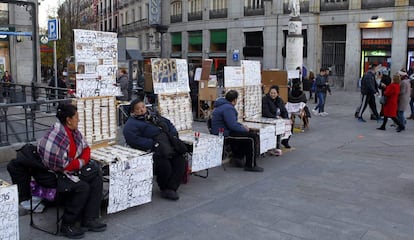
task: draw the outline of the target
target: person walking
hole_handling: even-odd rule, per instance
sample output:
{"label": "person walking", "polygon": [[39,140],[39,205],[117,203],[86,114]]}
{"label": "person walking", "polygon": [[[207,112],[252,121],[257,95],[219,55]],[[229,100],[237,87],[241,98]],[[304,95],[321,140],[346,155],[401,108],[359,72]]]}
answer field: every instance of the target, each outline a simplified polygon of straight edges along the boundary
{"label": "person walking", "polygon": [[406,121],[404,113],[405,115],[405,110],[408,108],[410,100],[410,94],[411,90],[410,81],[406,72],[401,70],[397,73],[400,75],[401,80],[400,87],[400,91],[398,99],[398,111],[397,115],[399,120],[404,127],[405,129]]}
{"label": "person walking", "polygon": [[120,74],[121,74],[118,80],[118,85],[119,83],[122,95],[123,96],[119,96],[118,95],[117,100],[124,101],[128,101],[131,99],[132,91],[132,83],[130,83],[126,69],[121,69]]}
{"label": "person walking", "polygon": [[381,83],[382,87],[385,88],[384,96],[386,97],[386,100],[383,107],[384,117],[384,118],[383,122],[381,126],[376,129],[381,130],[386,130],[386,126],[388,118],[390,118],[398,125],[397,132],[401,132],[401,131],[405,130],[405,128],[402,123],[401,123],[397,117],[398,101],[398,99],[400,91],[400,82],[401,80],[399,75],[394,75],[392,81],[392,83],[387,86],[383,83]]}
{"label": "person walking", "polygon": [[327,83],[326,74],[328,70],[327,68],[321,66],[320,71],[320,75],[319,73],[316,79],[316,92],[315,97],[319,98],[318,99],[318,105],[312,110],[315,115],[322,116],[327,116],[328,114],[324,109],[325,101],[325,97],[327,90]]}
{"label": "person walking", "polygon": [[11,96],[11,83],[13,83],[13,81],[12,77],[9,73],[8,71],[5,71],[3,76],[1,80],[3,88],[3,97],[8,98],[12,97]]}
{"label": "person walking", "polygon": [[361,122],[365,122],[367,121],[363,118],[363,114],[368,104],[370,108],[376,119],[379,119],[379,115],[376,108],[375,97],[379,93],[375,74],[377,70],[377,64],[373,63],[374,64],[371,64],[369,69],[364,75],[361,80],[361,103],[359,108],[358,117],[358,121]]}

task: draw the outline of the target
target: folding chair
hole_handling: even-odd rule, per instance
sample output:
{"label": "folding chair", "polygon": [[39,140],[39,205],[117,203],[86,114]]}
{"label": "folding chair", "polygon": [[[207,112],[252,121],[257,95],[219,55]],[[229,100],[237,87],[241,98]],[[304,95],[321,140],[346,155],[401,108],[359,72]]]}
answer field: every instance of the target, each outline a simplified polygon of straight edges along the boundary
{"label": "folding chair", "polygon": [[309,120],[307,116],[306,115],[305,109],[306,105],[304,102],[295,103],[287,102],[286,104],[286,108],[293,125],[294,126],[296,118],[297,117],[299,118],[301,122],[300,125],[301,130],[308,128],[309,128]]}
{"label": "folding chair", "polygon": [[[57,188],[47,188],[42,186],[37,182],[33,180],[31,183],[31,188],[32,196],[39,197],[46,201],[51,202],[56,202],[56,219],[55,221],[56,227],[55,231],[46,229],[46,226],[40,226],[34,222],[34,215],[35,211],[40,205],[43,202],[41,201],[35,205],[33,203],[33,198],[30,199],[30,226],[36,229],[53,235],[59,235],[60,224],[62,217],[59,210],[60,206],[60,203]],[[47,171],[51,174],[56,177],[56,181],[58,177],[58,174],[52,171]]]}

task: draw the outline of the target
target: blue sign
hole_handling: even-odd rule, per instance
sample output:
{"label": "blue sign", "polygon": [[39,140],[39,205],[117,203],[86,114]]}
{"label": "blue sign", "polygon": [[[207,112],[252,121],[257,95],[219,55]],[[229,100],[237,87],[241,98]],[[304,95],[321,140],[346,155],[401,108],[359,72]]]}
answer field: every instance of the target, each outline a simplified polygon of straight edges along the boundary
{"label": "blue sign", "polygon": [[60,39],[60,27],[59,20],[57,19],[49,19],[48,22],[48,37],[49,41],[58,40]]}
{"label": "blue sign", "polygon": [[239,52],[233,52],[233,53],[232,57],[233,61],[239,61]]}

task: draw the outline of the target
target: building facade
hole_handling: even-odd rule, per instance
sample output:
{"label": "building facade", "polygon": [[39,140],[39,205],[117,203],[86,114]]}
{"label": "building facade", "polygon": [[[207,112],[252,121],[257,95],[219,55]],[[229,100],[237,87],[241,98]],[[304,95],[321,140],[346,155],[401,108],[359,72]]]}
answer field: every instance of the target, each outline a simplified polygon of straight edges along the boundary
{"label": "building facade", "polygon": [[[146,60],[158,56],[188,59],[190,66],[201,66],[202,59],[209,58],[214,60],[215,71],[226,65],[239,65],[241,59],[260,60],[264,69],[285,69],[286,53],[286,44],[290,17],[289,0],[162,0],[95,0],[98,16],[97,30],[118,32],[119,37],[133,37],[137,39],[137,46]],[[414,0],[300,0],[300,17],[302,22],[303,48],[303,61],[308,70],[312,70],[317,73],[320,67],[329,67],[332,71],[332,85],[346,89],[355,89],[358,80],[372,62],[379,63],[390,68],[392,73],[414,65]],[[161,23],[154,25],[149,23],[150,7],[153,3],[160,4]]]}
{"label": "building facade", "polygon": [[[332,71],[333,86],[347,89],[355,89],[357,81],[372,61],[390,67],[392,74],[402,68],[407,68],[414,65],[414,0],[300,0],[300,17],[302,21],[302,32],[304,39],[304,65],[316,72],[323,66],[330,67]],[[168,26],[168,32],[164,40],[163,56],[188,59],[189,64],[197,66],[201,64],[202,59],[209,58],[214,59],[214,67],[217,69],[224,65],[238,65],[241,59],[249,59],[261,61],[263,69],[285,69],[286,46],[289,18],[289,0],[172,0],[163,2],[162,7],[170,10],[163,12],[162,24]]]}
{"label": "building facade", "polygon": [[[16,3],[2,3],[0,0],[0,31],[10,32],[10,35],[0,35],[0,77],[3,77],[4,71],[8,71],[12,76],[15,83],[22,84],[31,84],[31,82],[37,82],[40,77],[40,63],[39,44],[32,42],[35,41],[39,41],[37,32],[39,31],[37,25],[32,22],[34,21],[37,23],[38,1],[25,1],[33,4],[27,4],[23,1],[16,1]],[[25,32],[32,35],[18,35]]]}

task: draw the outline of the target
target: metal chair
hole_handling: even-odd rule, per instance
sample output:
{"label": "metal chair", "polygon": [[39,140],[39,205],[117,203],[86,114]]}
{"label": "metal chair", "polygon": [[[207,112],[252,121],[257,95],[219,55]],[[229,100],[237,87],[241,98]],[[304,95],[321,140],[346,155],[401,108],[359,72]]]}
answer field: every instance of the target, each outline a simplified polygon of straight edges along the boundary
{"label": "metal chair", "polygon": [[[40,226],[36,224],[34,220],[35,210],[39,207],[42,202],[41,201],[35,205],[33,203],[33,198],[30,199],[30,226],[36,229],[53,235],[59,235],[60,224],[62,217],[60,213],[60,203],[57,188],[47,188],[42,186],[38,183],[36,181],[32,181],[31,184],[32,196],[36,196],[41,198],[46,201],[50,202],[54,202],[56,205],[56,221],[55,219],[56,229],[54,230],[49,230],[44,226]],[[47,172],[54,175],[57,181],[58,176],[56,172],[50,171]]]}

